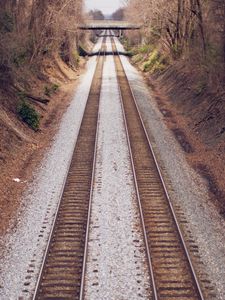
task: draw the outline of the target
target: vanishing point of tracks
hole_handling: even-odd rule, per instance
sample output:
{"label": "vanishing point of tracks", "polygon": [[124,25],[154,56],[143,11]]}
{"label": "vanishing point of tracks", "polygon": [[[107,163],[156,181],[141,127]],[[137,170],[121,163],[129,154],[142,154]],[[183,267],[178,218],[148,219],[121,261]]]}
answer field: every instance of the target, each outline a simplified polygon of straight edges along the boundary
{"label": "vanishing point of tracks", "polygon": [[[117,52],[113,37],[111,40],[120,91],[131,161],[142,223],[151,280],[152,292],[152,299],[183,299],[194,299],[203,300],[204,298],[179,226],[160,171],[134,97],[124,70],[120,57]],[[105,38],[97,64],[78,137],[71,163],[49,241],[39,279],[33,299],[83,299],[84,287],[84,278],[86,265],[88,232],[96,153],[96,143],[98,131],[98,115],[105,47]]]}

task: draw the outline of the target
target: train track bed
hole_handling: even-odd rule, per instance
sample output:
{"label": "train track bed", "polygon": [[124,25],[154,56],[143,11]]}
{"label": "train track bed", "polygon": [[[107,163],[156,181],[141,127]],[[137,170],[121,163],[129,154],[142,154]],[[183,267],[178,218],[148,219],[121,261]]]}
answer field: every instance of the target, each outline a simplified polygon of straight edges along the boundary
{"label": "train track bed", "polygon": [[[102,70],[104,62],[104,56],[99,56],[96,68],[79,133],[64,188],[50,237],[39,278],[34,295],[34,299],[79,299],[81,282],[82,282],[84,252],[86,240],[86,233],[89,214],[90,199],[92,195],[92,189],[95,160],[96,143],[99,103],[102,77]],[[105,51],[105,39],[104,39],[101,51]]]}
{"label": "train track bed", "polygon": [[[75,149],[58,212],[55,221],[35,295],[34,299],[101,299],[105,297],[112,299],[174,299],[206,300],[208,295],[202,292],[202,287],[196,272],[171,202],[155,156],[122,64],[116,49],[113,38],[111,38],[112,47],[107,43],[107,52],[113,51],[115,55],[106,59],[103,54],[99,59]],[[100,114],[98,113],[101,87],[102,86]],[[114,58],[116,74],[112,67]],[[103,82],[101,82],[103,66],[104,70]],[[119,91],[118,93],[116,77],[118,81]]]}
{"label": "train track bed", "polygon": [[[148,267],[137,202],[134,184],[124,125],[117,80],[113,58],[107,55],[104,68],[100,105],[100,113],[99,132],[96,165],[95,186],[93,194],[91,216],[87,263],[85,281],[85,295],[84,299],[131,299],[135,300],[140,299],[150,299],[150,279],[148,273]],[[107,51],[112,51],[110,39],[107,39]]]}
{"label": "train track bed", "polygon": [[203,294],[203,286],[198,277],[194,267],[190,252],[187,246],[174,209],[169,197],[168,192],[147,133],[128,80],[114,42],[112,38],[114,57],[123,102],[124,116],[126,120],[127,132],[127,136],[129,143],[137,192],[139,198],[144,230],[146,237],[146,241],[149,258],[149,267],[152,279],[152,283],[154,294],[154,299],[206,299],[210,299],[214,295],[210,292],[211,286]]}
{"label": "train track bed", "polygon": [[[120,57],[117,52],[115,39],[104,38],[103,44],[96,68],[79,133],[56,216],[54,222],[33,299],[135,299],[145,299],[214,300],[214,292],[206,275],[201,273],[204,268],[199,267],[199,252],[190,234],[182,235],[187,223],[179,206],[174,211],[151,144],[146,131]],[[35,254],[29,266],[24,284],[24,297],[29,296],[34,280],[34,269],[36,262]],[[38,240],[37,247],[46,234],[48,219],[45,218]],[[187,246],[183,239],[188,240]],[[108,56],[104,55],[107,50]]]}

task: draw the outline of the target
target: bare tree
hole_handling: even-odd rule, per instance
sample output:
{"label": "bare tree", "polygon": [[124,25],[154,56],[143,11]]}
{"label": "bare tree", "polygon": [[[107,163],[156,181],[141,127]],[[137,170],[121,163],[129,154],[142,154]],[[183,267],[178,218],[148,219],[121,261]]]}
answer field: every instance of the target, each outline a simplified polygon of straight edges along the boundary
{"label": "bare tree", "polygon": [[194,32],[199,32],[202,40],[202,48],[205,53],[206,43],[202,6],[200,0],[174,0],[170,1],[162,0],[143,0],[139,1],[135,0],[129,0],[125,13],[126,17],[132,21],[137,22],[142,24],[142,29],[147,39],[153,36],[151,34],[157,34],[160,38],[161,44],[168,48],[173,55],[178,56],[185,51],[186,51],[192,40]]}
{"label": "bare tree", "polygon": [[[54,57],[56,53],[66,57],[66,62],[71,65],[75,62],[73,55],[76,48],[76,42],[79,33],[78,26],[81,21],[82,16],[83,4],[82,0],[19,0],[4,0],[0,8],[0,81],[5,82],[1,86],[5,85],[6,81],[10,84],[13,80],[13,75],[21,65],[23,63],[33,63],[40,68],[44,58],[46,55]],[[10,79],[5,81],[4,77]]]}

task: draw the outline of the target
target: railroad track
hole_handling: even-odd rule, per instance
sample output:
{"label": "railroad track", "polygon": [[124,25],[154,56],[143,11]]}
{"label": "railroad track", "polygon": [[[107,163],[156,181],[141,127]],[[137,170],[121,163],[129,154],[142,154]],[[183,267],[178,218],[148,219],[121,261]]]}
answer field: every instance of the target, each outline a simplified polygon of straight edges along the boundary
{"label": "railroad track", "polygon": [[[96,143],[99,105],[104,59],[104,55],[99,55],[97,64],[85,110],[71,162],[61,199],[57,212],[45,255],[37,286],[34,294],[33,299],[79,299],[84,271],[85,246],[88,233],[87,231],[90,213],[90,199],[92,194],[96,149]],[[101,53],[105,53],[105,38],[102,44]]]}
{"label": "railroad track", "polygon": [[[153,299],[204,300],[203,295],[178,223],[150,142],[138,109],[113,38],[111,38],[118,80],[120,88],[124,118],[132,166],[142,222],[151,279]],[[106,38],[104,38],[102,48],[99,53],[98,61],[86,106],[71,164],[48,244],[38,282],[33,299],[84,299],[84,280],[86,265],[89,222],[95,163],[98,116],[99,103],[103,68]]]}
{"label": "railroad track", "polygon": [[122,105],[127,136],[134,177],[142,222],[150,273],[152,282],[153,296],[155,300],[158,299],[168,300],[175,299],[203,300],[204,297],[187,248],[165,185],[155,156],[133,94],[119,55],[117,51],[114,39],[111,37],[118,80],[120,88]]}

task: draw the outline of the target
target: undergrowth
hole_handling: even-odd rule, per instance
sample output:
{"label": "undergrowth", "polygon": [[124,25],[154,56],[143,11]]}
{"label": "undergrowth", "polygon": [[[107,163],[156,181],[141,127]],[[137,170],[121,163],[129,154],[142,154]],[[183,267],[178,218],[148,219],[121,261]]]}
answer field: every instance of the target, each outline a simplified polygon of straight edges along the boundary
{"label": "undergrowth", "polygon": [[196,96],[198,96],[202,94],[207,88],[207,81],[203,78],[204,79],[199,79],[199,81],[197,81],[193,87],[193,91]]}
{"label": "undergrowth", "polygon": [[[125,48],[130,50],[129,51],[129,52],[132,56],[132,60],[134,64],[138,64],[144,72],[148,72],[152,74],[156,72],[162,72],[168,67],[169,63],[168,58],[161,53],[160,51],[155,48],[153,44],[144,44],[130,48],[125,43]],[[126,42],[126,38],[125,40],[124,38],[123,43]]]}
{"label": "undergrowth", "polygon": [[75,49],[74,48],[72,55],[73,55],[73,59],[76,67],[77,66],[78,66],[80,61],[80,57],[78,51]]}
{"label": "undergrowth", "polygon": [[22,100],[21,100],[18,106],[18,112],[19,116],[22,120],[24,122],[30,127],[34,130],[36,131],[39,129],[40,123],[40,114],[24,99]]}
{"label": "undergrowth", "polygon": [[9,13],[5,11],[0,13],[0,32],[4,33],[11,32],[13,31],[14,27],[14,25],[13,16]]}
{"label": "undergrowth", "polygon": [[152,50],[154,51],[151,51],[146,61],[144,62],[142,66],[142,70],[145,72],[149,72],[152,74],[156,72],[161,72],[165,70],[168,65],[168,62],[166,58],[156,49]]}
{"label": "undergrowth", "polygon": [[57,84],[53,84],[49,87],[50,86],[45,86],[44,89],[44,94],[49,97],[51,97],[52,94],[57,92],[58,88],[59,90],[59,85]]}

